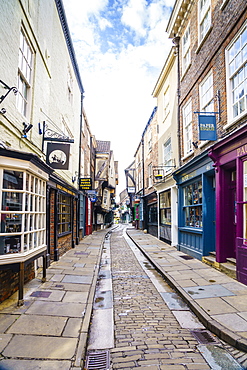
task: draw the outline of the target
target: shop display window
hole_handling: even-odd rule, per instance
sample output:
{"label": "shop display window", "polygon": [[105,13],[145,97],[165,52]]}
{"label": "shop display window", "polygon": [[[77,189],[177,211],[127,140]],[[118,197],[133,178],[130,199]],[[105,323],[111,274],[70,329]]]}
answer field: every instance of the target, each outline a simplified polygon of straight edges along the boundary
{"label": "shop display window", "polygon": [[171,190],[160,193],[160,223],[162,224],[171,225]]}
{"label": "shop display window", "polygon": [[202,181],[196,181],[194,183],[184,187],[183,192],[184,190],[184,208],[185,226],[200,228],[202,228]]}
{"label": "shop display window", "polygon": [[27,252],[45,244],[45,194],[46,182],[33,175],[25,171],[18,171],[7,169],[0,169],[0,178],[2,182],[0,200],[1,225],[0,232],[0,255]]}
{"label": "shop display window", "polygon": [[61,193],[59,193],[58,196],[58,233],[61,234],[66,233],[71,231],[71,197]]}

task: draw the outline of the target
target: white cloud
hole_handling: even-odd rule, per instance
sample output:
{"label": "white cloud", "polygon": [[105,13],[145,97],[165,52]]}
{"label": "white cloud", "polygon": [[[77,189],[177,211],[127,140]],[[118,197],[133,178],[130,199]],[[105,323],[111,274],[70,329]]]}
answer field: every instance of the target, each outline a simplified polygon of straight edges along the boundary
{"label": "white cloud", "polygon": [[[113,8],[108,6],[108,0],[63,0],[65,7],[71,33],[74,40],[78,64],[80,68],[82,81],[85,91],[84,105],[92,132],[98,140],[110,140],[115,159],[119,161],[119,168],[120,184],[117,190],[121,192],[125,186],[124,169],[133,161],[133,157],[141,138],[142,133],[148,121],[156,102],[151,95],[164,62],[171,46],[171,42],[165,32],[167,22],[169,15],[164,6],[174,0],[155,0],[147,7],[146,0],[139,0],[119,1],[123,7]],[[123,31],[119,49],[116,53],[116,45],[113,39],[103,40],[110,48],[105,52],[101,53],[101,41],[99,32],[113,26],[113,17],[118,18],[128,28]],[[132,30],[139,38],[145,36],[145,43],[136,47],[133,42],[124,47]]]}
{"label": "white cloud", "polygon": [[127,5],[123,7],[123,12],[121,20],[123,24],[129,27],[136,32],[138,36],[144,37],[146,34],[145,24],[146,20],[145,4],[145,0],[130,0],[128,4]]}

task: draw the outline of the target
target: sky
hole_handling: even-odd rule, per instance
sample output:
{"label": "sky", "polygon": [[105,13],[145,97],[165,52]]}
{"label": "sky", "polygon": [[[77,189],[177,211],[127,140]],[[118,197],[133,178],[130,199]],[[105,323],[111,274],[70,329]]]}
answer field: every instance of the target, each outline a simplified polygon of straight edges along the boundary
{"label": "sky", "polygon": [[152,97],[152,93],[172,45],[165,30],[171,13],[174,0],[63,0],[65,11],[85,93],[84,107],[92,134],[99,140],[110,141],[115,160],[119,162],[119,184],[117,188],[117,194],[124,190],[126,186],[124,171],[134,160],[134,155],[141,139],[142,134],[156,104],[156,99]]}

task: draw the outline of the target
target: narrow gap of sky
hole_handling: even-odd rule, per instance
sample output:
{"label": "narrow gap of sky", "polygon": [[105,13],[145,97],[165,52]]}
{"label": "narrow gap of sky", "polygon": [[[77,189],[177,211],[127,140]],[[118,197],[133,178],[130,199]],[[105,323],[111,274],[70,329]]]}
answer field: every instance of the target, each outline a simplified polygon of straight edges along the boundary
{"label": "narrow gap of sky", "polygon": [[151,95],[172,44],[165,31],[175,0],[63,0],[64,6],[85,92],[84,106],[92,133],[99,140],[111,141],[111,148],[114,152],[114,157],[119,163],[119,172],[120,182],[117,190],[119,194],[125,187],[124,169],[134,160],[134,155],[141,138],[142,133],[156,104],[156,100]]}

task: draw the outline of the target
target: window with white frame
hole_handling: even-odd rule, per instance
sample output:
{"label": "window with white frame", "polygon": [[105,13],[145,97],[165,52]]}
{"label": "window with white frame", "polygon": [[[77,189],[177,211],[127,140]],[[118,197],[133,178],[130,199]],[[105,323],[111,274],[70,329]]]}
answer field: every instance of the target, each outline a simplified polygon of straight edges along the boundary
{"label": "window with white frame", "polygon": [[148,134],[148,150],[151,151],[152,149],[152,129],[153,128],[149,127]]}
{"label": "window with white frame", "polygon": [[214,102],[213,83],[213,74],[211,70],[210,73],[207,75],[199,86],[200,104],[200,111],[203,112],[214,112]]}
{"label": "window with white frame", "polygon": [[169,87],[168,87],[165,92],[164,95],[163,99],[164,109],[164,120],[165,120],[170,111],[169,102]]}
{"label": "window with white frame", "polygon": [[45,246],[46,241],[45,237],[46,227],[46,182],[42,179],[26,171],[13,170],[9,169],[0,169],[0,178],[2,183],[0,201],[1,224],[0,235],[0,255],[28,252],[32,253],[34,249]]}
{"label": "window with white frame", "polygon": [[165,174],[166,174],[172,171],[172,151],[171,142],[171,138],[169,138],[164,144],[163,150],[164,156],[164,170]]}
{"label": "window with white frame", "polygon": [[182,113],[183,111],[183,127],[184,133],[183,137],[184,143],[184,155],[186,155],[190,152],[192,151],[192,104],[191,99],[183,108]]}
{"label": "window with white frame", "polygon": [[67,81],[67,85],[68,91],[67,89],[68,99],[71,104],[73,101],[73,82],[72,75],[69,69],[68,72]]}
{"label": "window with white frame", "polygon": [[231,119],[233,119],[247,112],[247,22],[245,22],[244,27],[240,31],[237,36],[226,51],[227,55],[229,84],[228,85],[228,98],[230,103],[228,106],[230,107],[229,111],[229,115]]}
{"label": "window with white frame", "polygon": [[211,24],[211,0],[199,0],[199,6],[198,10],[199,20],[199,42],[201,42],[203,40],[207,33],[210,28]]}
{"label": "window with white frame", "polygon": [[151,162],[148,166],[148,187],[152,187],[153,183],[153,177],[152,168],[152,164]]}
{"label": "window with white frame", "polygon": [[190,64],[191,62],[190,43],[190,25],[188,25],[182,38],[182,64],[183,72],[185,72]]}
{"label": "window with white frame", "polygon": [[31,80],[32,76],[33,52],[27,38],[21,30],[20,39],[19,54],[18,75],[18,79],[17,86],[18,90],[17,99],[17,109],[21,112],[23,116],[27,117],[29,113],[29,106],[28,106],[30,99]]}

